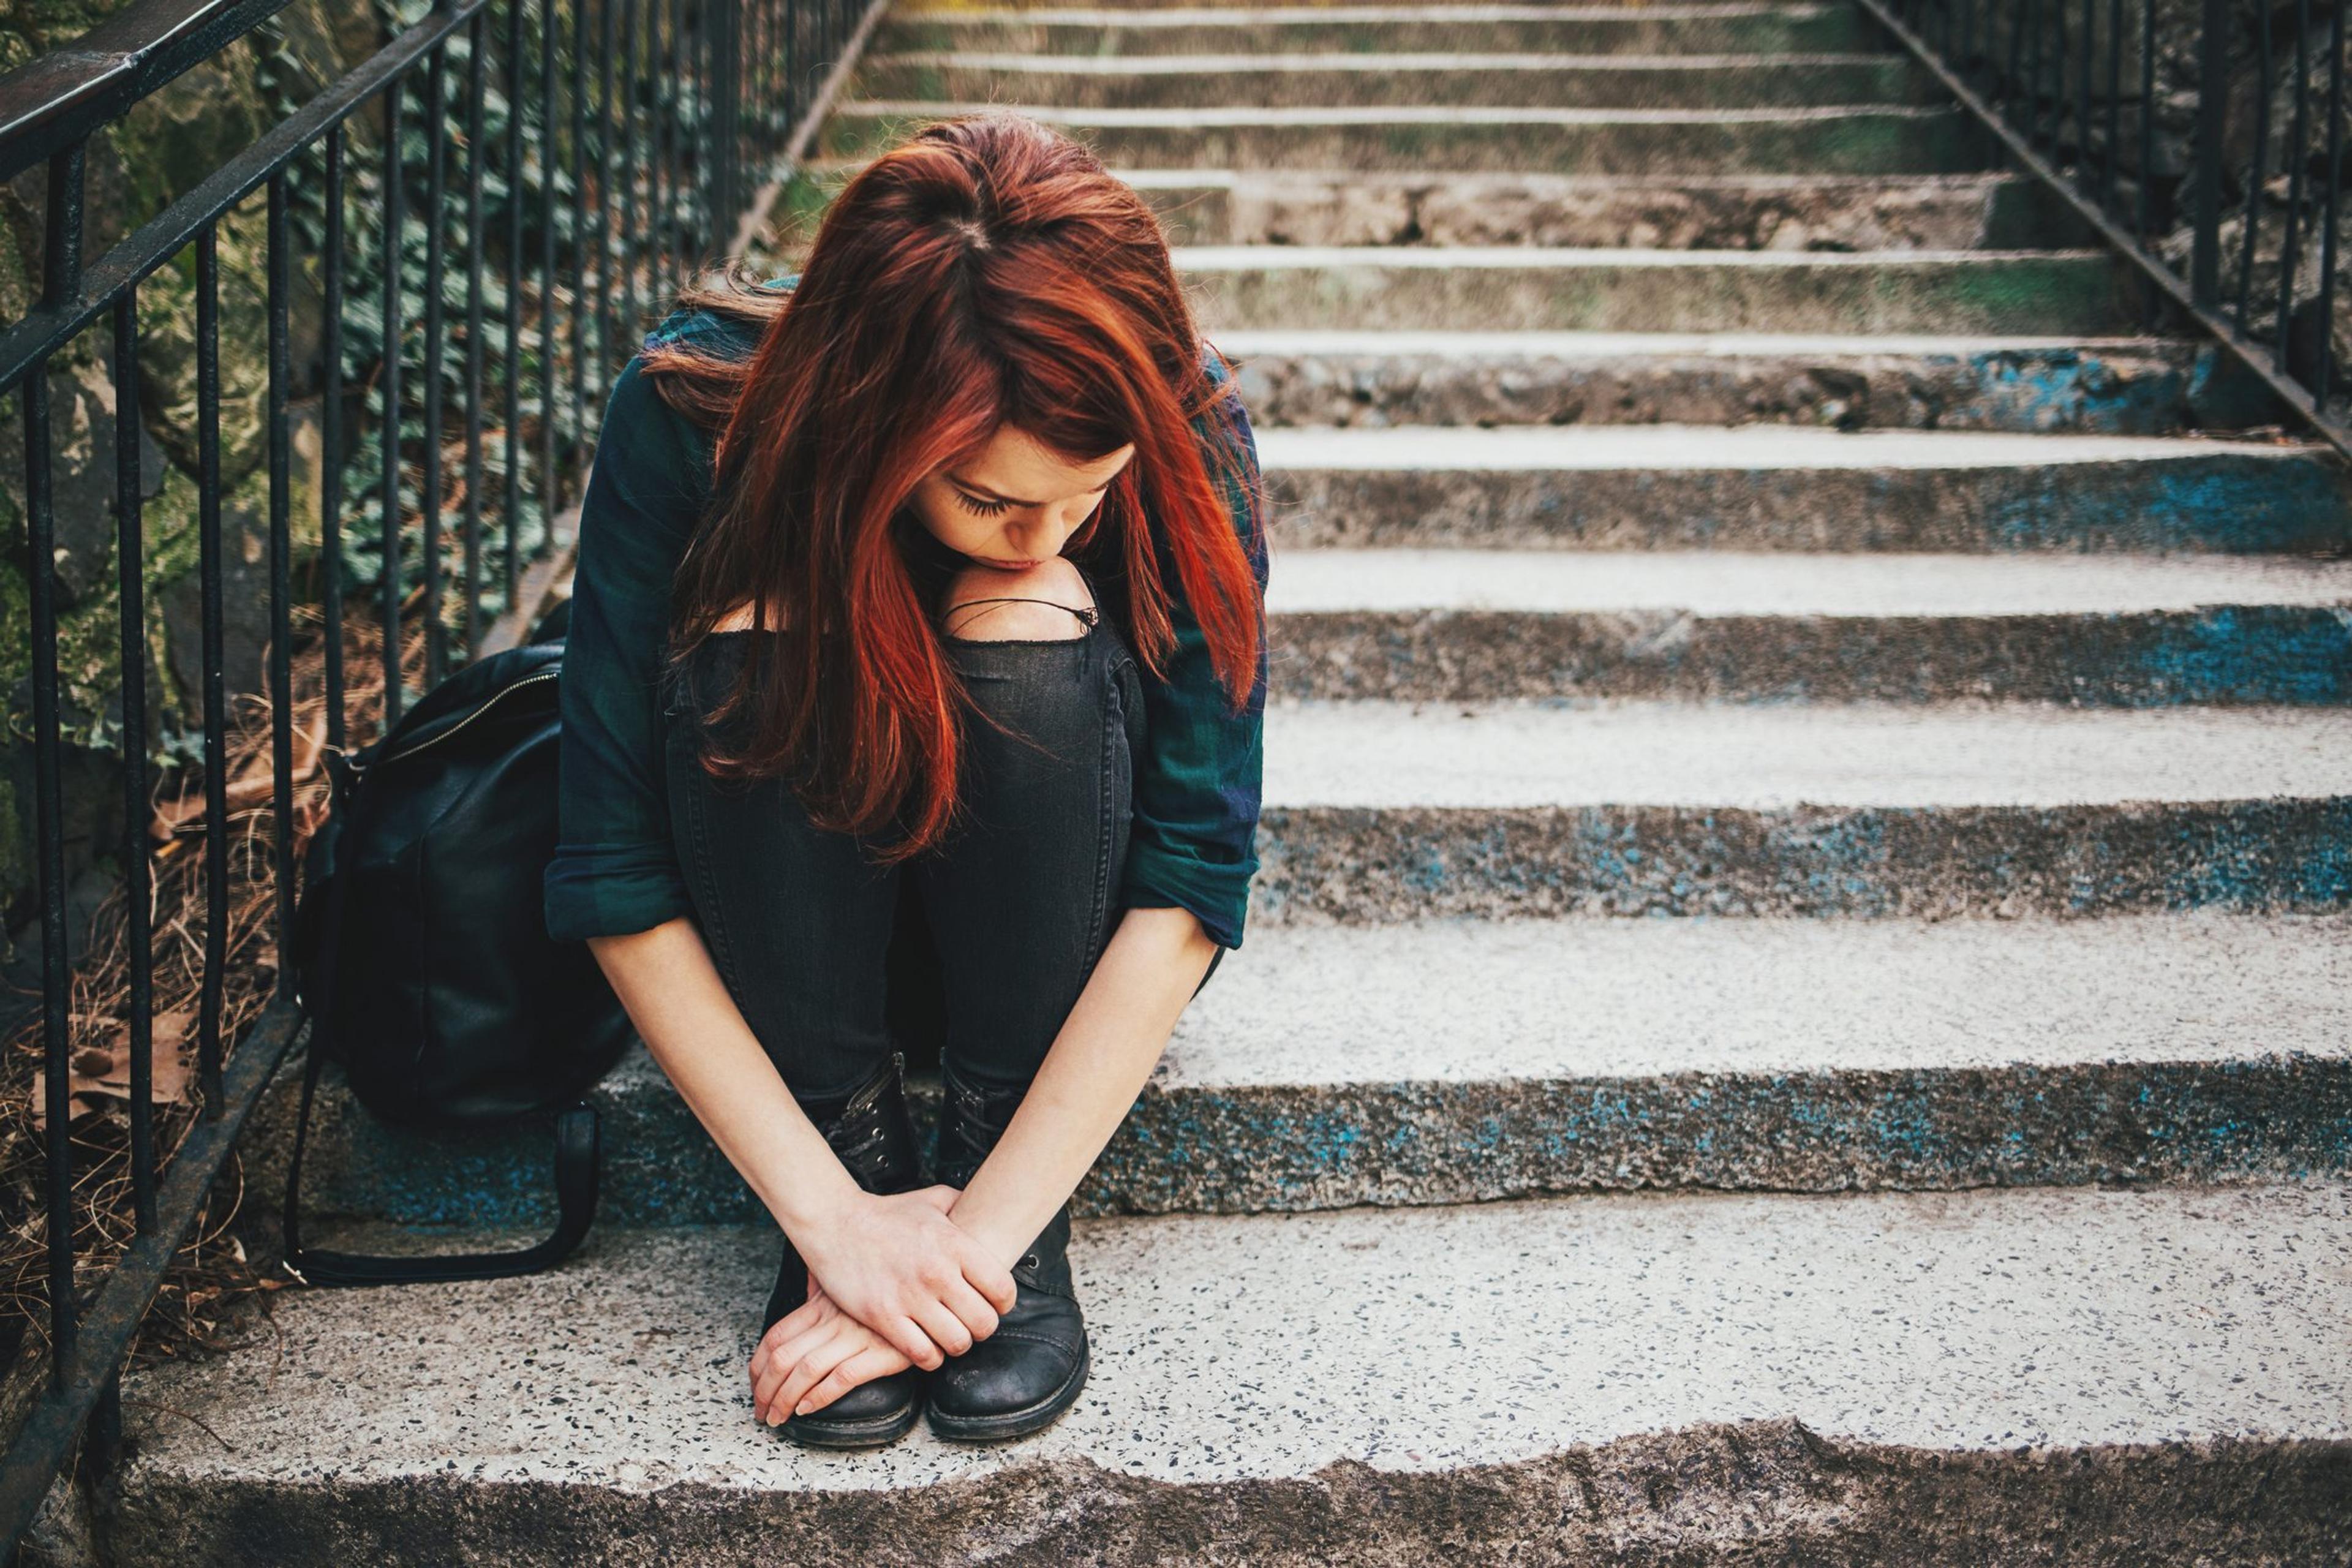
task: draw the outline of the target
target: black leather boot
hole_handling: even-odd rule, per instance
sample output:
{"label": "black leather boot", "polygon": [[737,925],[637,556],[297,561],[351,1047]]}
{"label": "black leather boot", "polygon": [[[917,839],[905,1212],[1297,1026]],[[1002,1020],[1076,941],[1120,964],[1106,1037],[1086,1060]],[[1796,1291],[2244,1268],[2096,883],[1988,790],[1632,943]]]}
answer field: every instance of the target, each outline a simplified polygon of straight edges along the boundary
{"label": "black leather boot", "polygon": [[[992,1333],[929,1373],[927,1415],[933,1433],[945,1439],[985,1441],[1026,1436],[1048,1426],[1075,1402],[1089,1373],[1089,1347],[1067,1258],[1071,1215],[1066,1201],[1013,1268],[1017,1300]],[[986,1089],[961,1079],[942,1065],[943,1099],[937,1164],[939,1181],[960,1188],[967,1184],[1011,1120],[1026,1089]]]}
{"label": "black leather boot", "polygon": [[[846,1095],[824,1100],[803,1098],[801,1104],[862,1188],[875,1194],[904,1192],[922,1185],[919,1146],[903,1092],[903,1053],[894,1052],[890,1060]],[[832,1448],[869,1447],[889,1442],[911,1429],[922,1406],[925,1369],[913,1365],[859,1384],[818,1411],[788,1416],[779,1430],[802,1445]],[[773,1288],[761,1322],[762,1333],[807,1300],[809,1282],[807,1267],[787,1236]]]}

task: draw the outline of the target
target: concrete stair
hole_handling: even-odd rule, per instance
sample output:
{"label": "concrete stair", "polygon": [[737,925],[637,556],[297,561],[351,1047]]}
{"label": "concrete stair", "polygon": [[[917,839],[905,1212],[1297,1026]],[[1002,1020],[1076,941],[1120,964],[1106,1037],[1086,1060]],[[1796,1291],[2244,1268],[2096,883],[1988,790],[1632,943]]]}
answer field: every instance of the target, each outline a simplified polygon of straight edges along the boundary
{"label": "concrete stair", "polygon": [[[1026,105],[1024,111],[1089,142],[1109,162],[1176,167],[1223,165],[1243,170],[1342,167],[1392,172],[1440,165],[1467,173],[1640,174],[1793,174],[1813,169],[1838,175],[1958,172],[1977,167],[1983,156],[1958,110],[1938,107],[1832,106],[1735,110],[1521,109],[1410,105],[1354,107],[1092,110]],[[819,144],[832,156],[872,154],[928,120],[985,108],[984,102],[876,100],[845,102],[828,121]]]}
{"label": "concrete stair", "polygon": [[[1360,925],[1268,923],[1197,998],[1135,1109],[1076,1194],[1079,1214],[1286,1212],[1362,1204],[1455,1204],[1591,1187],[1813,1191],[2304,1178],[2341,1170],[2352,1102],[2352,931],[2343,916],[2206,911],[2080,920],[1418,920]],[[454,1138],[389,1130],[331,1094],[310,1182],[320,1207],[412,1225],[541,1226],[553,1216],[544,1179],[545,1126]],[[605,1217],[623,1226],[756,1223],[761,1209],[642,1050],[601,1086],[609,1146]],[[937,1073],[911,1075],[919,1124],[936,1119]]]}
{"label": "concrete stair", "polygon": [[[1841,250],[2025,248],[2063,237],[2086,241],[2046,195],[2017,176],[1990,174],[1889,175],[1645,175],[1132,168],[1115,171],[1150,203],[1177,245],[1535,245],[1591,248]],[[867,160],[854,157],[821,159],[789,181],[774,221],[783,250],[804,246],[832,194]]]}
{"label": "concrete stair", "polygon": [[1931,81],[1899,57],[1874,54],[1677,55],[1481,53],[1135,55],[994,53],[946,49],[881,56],[860,74],[863,93],[878,100],[957,100],[1076,109],[1164,109],[1220,107],[1237,100],[1271,109],[1387,104],[1395,73],[1411,72],[1417,98],[1427,104],[1515,108],[1667,109],[1932,101]]}
{"label": "concrete stair", "polygon": [[[1087,141],[1160,213],[1210,338],[1235,363],[1274,500],[1265,804],[1249,937],[1189,1008],[1151,1080],[1074,1199],[1093,1381],[1063,1421],[1022,1443],[823,1455],[755,1429],[740,1379],[774,1227],[641,1050],[598,1087],[608,1152],[600,1232],[562,1270],[510,1283],[282,1298],[275,1343],[139,1374],[126,1391],[135,1445],[100,1522],[111,1562],[1615,1563],[2345,1562],[2352,1518],[2352,484],[2222,353],[2168,329],[2123,270],[1844,4],[1131,5],[1078,10],[899,6],[775,211],[765,260],[792,267],[841,183],[912,123],[983,103],[1015,104]],[[544,1226],[546,1122],[437,1137],[378,1125],[330,1077],[308,1179],[326,1222],[371,1245],[477,1246]],[[275,1102],[248,1158],[268,1169],[285,1125]],[[929,1068],[912,1084],[927,1128],[940,1092]]]}
{"label": "concrete stair", "polygon": [[1136,5],[1092,9],[907,7],[885,22],[876,44],[877,54],[943,51],[1069,55],[1081,57],[1320,52],[1329,55],[1475,50],[1628,55],[1833,52],[1875,47],[1857,12],[1843,4],[1548,5],[1358,5],[1161,6]]}
{"label": "concrete stair", "polygon": [[606,1231],[563,1273],[522,1280],[306,1300],[256,1363],[175,1366],[142,1381],[140,1397],[202,1419],[144,1418],[139,1458],[116,1480],[110,1539],[125,1561],[577,1563],[1256,1563],[1628,1562],[2332,1562],[2346,1514],[2341,1443],[2283,1445],[2237,1434],[2344,1431],[2342,1324],[2305,1309],[2352,1268],[2352,1215],[2340,1184],[2225,1190],[2051,1191],[1869,1196],[1594,1195],[1455,1208],[1104,1220],[1081,1227],[1071,1256],[1097,1348],[1087,1395],[1047,1433],[996,1447],[948,1446],[921,1428],[878,1452],[807,1452],[753,1426],[743,1410],[744,1310],[773,1272],[773,1237],[761,1229]]}
{"label": "concrete stair", "polygon": [[2242,426],[2263,405],[2252,377],[2212,347],[2158,339],[1812,337],[1791,334],[1281,331],[1226,332],[1220,343],[1243,360],[1239,378],[1265,425],[1336,427],[1664,425],[1715,427],[1755,422],[1850,430],[1888,428],[2104,435],[2179,435],[2187,426]]}

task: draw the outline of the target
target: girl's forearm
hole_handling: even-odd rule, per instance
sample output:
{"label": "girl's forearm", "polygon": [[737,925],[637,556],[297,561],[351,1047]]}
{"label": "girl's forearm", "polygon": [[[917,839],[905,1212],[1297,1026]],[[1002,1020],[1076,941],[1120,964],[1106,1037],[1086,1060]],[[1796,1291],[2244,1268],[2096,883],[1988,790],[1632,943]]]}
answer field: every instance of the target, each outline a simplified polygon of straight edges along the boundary
{"label": "girl's forearm", "polygon": [[1136,908],[1126,911],[997,1145],[982,1163],[950,1212],[954,1222],[1007,1266],[1018,1259],[1085,1175],[1139,1096],[1183,1009],[1199,985],[1216,947],[1190,911],[1180,908]]}
{"label": "girl's forearm", "polygon": [[590,938],[589,945],[649,1050],[710,1136],[788,1235],[805,1237],[812,1225],[838,1216],[861,1190],[791,1093],[741,1014],[691,920],[681,915],[642,932]]}

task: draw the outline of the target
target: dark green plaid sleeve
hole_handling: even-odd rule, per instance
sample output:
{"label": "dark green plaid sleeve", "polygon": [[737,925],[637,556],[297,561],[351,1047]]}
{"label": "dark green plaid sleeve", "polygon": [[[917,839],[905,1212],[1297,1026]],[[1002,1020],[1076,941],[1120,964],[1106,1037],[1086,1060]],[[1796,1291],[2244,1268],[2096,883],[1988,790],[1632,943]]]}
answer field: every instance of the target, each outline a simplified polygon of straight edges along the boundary
{"label": "dark green plaid sleeve", "polygon": [[1269,566],[1265,528],[1255,501],[1260,468],[1253,432],[1236,386],[1203,345],[1202,365],[1226,391],[1216,406],[1195,424],[1213,477],[1219,479],[1257,583],[1260,654],[1252,690],[1240,711],[1232,710],[1215,674],[1202,629],[1169,572],[1176,646],[1161,681],[1143,677],[1148,735],[1144,754],[1137,758],[1133,820],[1121,897],[1129,907],[1182,907],[1196,914],[1208,936],[1226,949],[1241,946],[1251,879],[1258,866],[1254,839],[1262,803],[1263,715],[1268,678],[1263,601]]}
{"label": "dark green plaid sleeve", "polygon": [[672,840],[664,774],[659,661],[666,637],[669,587],[708,493],[710,440],[662,399],[633,357],[614,383],[581,510],[569,630],[560,685],[559,842],[543,880],[544,913],[550,935],[559,941],[644,931],[692,910]]}

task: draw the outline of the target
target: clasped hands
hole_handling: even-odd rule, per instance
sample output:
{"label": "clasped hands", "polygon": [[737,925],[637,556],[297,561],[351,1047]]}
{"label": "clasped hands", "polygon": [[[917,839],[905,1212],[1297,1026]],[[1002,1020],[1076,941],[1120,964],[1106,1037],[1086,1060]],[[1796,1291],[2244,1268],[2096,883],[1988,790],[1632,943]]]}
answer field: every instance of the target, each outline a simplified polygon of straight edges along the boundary
{"label": "clasped hands", "polygon": [[937,1184],[890,1195],[852,1191],[839,1210],[820,1219],[794,1242],[811,1277],[809,1298],[766,1331],[750,1361],[756,1416],[768,1426],[824,1407],[857,1385],[916,1363],[932,1370],[991,1334],[1016,1298],[1013,1276],[950,1216],[963,1189]]}

